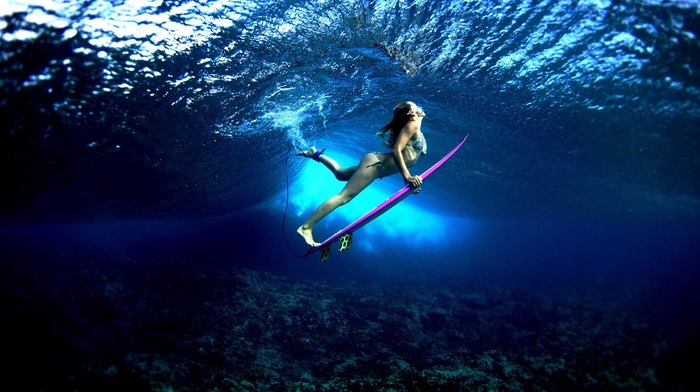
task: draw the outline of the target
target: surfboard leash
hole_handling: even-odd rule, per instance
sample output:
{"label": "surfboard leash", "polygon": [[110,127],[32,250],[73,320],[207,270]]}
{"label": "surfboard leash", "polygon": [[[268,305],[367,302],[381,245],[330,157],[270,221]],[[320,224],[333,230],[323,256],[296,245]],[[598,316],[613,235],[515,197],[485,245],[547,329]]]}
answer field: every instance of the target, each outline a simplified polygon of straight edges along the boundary
{"label": "surfboard leash", "polygon": [[292,254],[298,258],[301,259],[306,257],[306,255],[302,256],[298,254],[293,250],[288,241],[286,233],[286,220],[288,212],[289,200],[289,183],[288,162],[290,154],[294,151],[295,146],[292,146],[287,154],[285,154],[285,168],[286,190],[286,196],[284,213],[282,223],[282,233],[285,245]]}

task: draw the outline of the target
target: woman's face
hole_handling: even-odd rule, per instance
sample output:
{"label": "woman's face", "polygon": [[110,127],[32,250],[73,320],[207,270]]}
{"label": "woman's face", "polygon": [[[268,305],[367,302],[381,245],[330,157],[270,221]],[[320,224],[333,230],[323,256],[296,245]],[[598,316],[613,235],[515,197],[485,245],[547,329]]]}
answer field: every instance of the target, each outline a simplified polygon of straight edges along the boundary
{"label": "woman's face", "polygon": [[425,117],[426,115],[422,108],[418,106],[414,103],[410,102],[409,105],[409,112],[408,114],[412,116]]}

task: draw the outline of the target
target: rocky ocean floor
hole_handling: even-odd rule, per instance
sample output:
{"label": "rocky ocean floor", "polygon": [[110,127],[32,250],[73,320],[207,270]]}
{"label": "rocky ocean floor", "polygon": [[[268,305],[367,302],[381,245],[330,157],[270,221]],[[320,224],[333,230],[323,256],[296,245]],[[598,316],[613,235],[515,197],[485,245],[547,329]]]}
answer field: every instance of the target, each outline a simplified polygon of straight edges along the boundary
{"label": "rocky ocean floor", "polygon": [[652,298],[624,288],[606,290],[578,288],[544,290],[523,286],[486,285],[478,288],[403,287],[345,280],[314,280],[230,267],[203,268],[194,264],[161,261],[147,264],[125,259],[106,267],[104,263],[75,263],[69,268],[53,264],[40,268],[14,268],[3,273],[3,300],[9,328],[6,354],[13,360],[4,379],[26,387],[19,390],[70,391],[433,391],[648,391],[680,388],[662,362],[668,350]]}

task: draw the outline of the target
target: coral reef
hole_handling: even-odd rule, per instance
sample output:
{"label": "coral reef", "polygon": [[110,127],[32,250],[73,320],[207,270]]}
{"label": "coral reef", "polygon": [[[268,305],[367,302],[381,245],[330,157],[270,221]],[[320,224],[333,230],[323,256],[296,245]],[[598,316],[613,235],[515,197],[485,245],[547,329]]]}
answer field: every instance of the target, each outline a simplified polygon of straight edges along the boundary
{"label": "coral reef", "polygon": [[[344,280],[313,280],[229,267],[205,270],[192,266],[123,262],[56,275],[49,273],[33,282],[4,281],[5,291],[18,306],[12,310],[18,342],[16,367],[32,367],[38,377],[28,382],[36,390],[270,391],[479,391],[662,390],[653,365],[665,346],[657,328],[641,309],[640,299],[622,289],[604,292],[578,289],[549,291],[527,287],[487,286],[477,289],[384,286],[376,282],[367,284]],[[40,325],[40,334],[27,335],[26,324]],[[43,285],[43,292],[31,293],[22,286]],[[32,361],[41,355],[43,363]]]}

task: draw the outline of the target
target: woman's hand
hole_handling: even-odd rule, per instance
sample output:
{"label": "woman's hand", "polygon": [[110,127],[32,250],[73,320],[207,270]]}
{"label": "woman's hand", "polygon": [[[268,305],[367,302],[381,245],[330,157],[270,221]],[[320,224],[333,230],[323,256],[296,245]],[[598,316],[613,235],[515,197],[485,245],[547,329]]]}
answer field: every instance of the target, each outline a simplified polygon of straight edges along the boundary
{"label": "woman's hand", "polygon": [[404,180],[407,185],[411,185],[413,189],[411,192],[415,194],[420,192],[421,190],[422,181],[423,181],[421,176],[420,175],[416,175],[414,176],[410,176]]}

